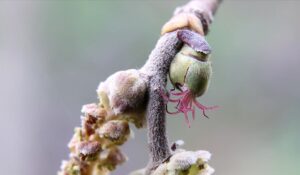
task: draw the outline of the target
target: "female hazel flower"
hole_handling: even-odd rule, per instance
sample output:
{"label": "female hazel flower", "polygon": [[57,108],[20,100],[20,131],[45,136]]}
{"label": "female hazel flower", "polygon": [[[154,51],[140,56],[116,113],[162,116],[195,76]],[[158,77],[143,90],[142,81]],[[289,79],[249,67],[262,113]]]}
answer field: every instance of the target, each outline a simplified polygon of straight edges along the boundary
{"label": "female hazel flower", "polygon": [[[217,106],[207,107],[199,103],[196,98],[204,94],[208,87],[210,78],[212,74],[212,70],[211,63],[209,60],[209,55],[211,52],[210,48],[208,44],[202,36],[194,32],[187,30],[178,31],[178,38],[184,42],[184,46],[182,48],[177,54],[173,60],[170,67],[169,76],[174,89],[170,91],[170,95],[180,98],[174,99],[170,98],[170,97],[162,92],[163,96],[168,102],[177,103],[176,112],[172,112],[166,111],[170,114],[184,113],[185,119],[190,128],[190,123],[188,119],[188,112],[192,112],[193,120],[195,117],[195,106],[202,110],[204,116],[207,117],[205,110],[211,110],[217,108]],[[173,92],[176,88],[181,92]]]}

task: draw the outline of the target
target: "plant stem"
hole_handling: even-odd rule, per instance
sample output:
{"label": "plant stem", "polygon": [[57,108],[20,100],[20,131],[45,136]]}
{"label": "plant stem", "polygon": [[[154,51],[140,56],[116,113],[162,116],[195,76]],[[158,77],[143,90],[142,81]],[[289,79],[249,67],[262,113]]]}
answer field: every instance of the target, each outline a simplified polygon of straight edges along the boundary
{"label": "plant stem", "polygon": [[149,84],[148,89],[149,95],[149,99],[147,111],[147,121],[149,152],[150,155],[149,170],[152,170],[164,160],[170,156],[170,152],[167,138],[166,134],[165,109],[165,103],[161,95],[160,91],[164,89],[166,85],[169,68],[171,62],[175,55],[181,47],[182,43],[177,37],[177,32],[172,32],[166,34],[160,38],[155,48],[151,53],[148,60],[144,66],[140,71],[148,75],[149,75]]}
{"label": "plant stem", "polygon": [[[182,46],[182,42],[177,38],[177,30],[169,33],[164,34],[158,41],[155,47],[151,53],[147,61],[140,71],[145,74],[149,77],[149,84],[148,89],[149,99],[147,111],[147,120],[148,140],[149,154],[150,160],[147,169],[147,174],[149,174],[160,164],[167,158],[171,155],[167,137],[166,132],[165,106],[163,98],[160,92],[162,90],[165,88],[170,65],[174,57],[179,50]],[[192,0],[184,6],[177,8],[174,14],[175,15],[182,13],[194,13],[198,17],[202,24],[205,34],[207,34],[209,30],[209,26],[221,0]]]}

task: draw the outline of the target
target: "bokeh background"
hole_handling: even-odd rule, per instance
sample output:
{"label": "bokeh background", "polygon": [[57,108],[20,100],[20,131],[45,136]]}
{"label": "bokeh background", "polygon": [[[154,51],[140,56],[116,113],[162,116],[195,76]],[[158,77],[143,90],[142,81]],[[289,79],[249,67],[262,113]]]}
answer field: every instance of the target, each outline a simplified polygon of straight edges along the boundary
{"label": "bokeh background", "polygon": [[[59,169],[61,160],[68,158],[67,144],[73,132],[74,127],[80,125],[80,110],[82,105],[97,101],[95,90],[100,82],[116,71],[141,67],[158,39],[161,26],[170,18],[175,7],[186,2],[182,0],[151,0],[77,1],[10,1],[0,1],[0,100],[1,120],[0,135],[1,139],[0,160],[1,174],[18,175],[54,175]],[[295,175],[300,174],[300,115],[300,42],[299,38],[300,24],[300,2],[296,0],[233,1],[225,0],[219,9],[207,40],[213,48],[213,65],[214,73],[209,91],[199,100],[207,105],[218,105],[222,108],[209,113],[210,119],[203,118],[200,111],[196,112],[198,116],[189,130],[182,116],[168,117],[167,131],[170,141],[182,139],[186,142],[185,148],[190,150],[205,149],[213,153],[211,164],[219,175],[280,175],[284,174]],[[123,175],[145,166],[148,160],[146,130],[134,130],[135,138],[126,143],[122,148],[130,160],[115,171],[114,175]]]}

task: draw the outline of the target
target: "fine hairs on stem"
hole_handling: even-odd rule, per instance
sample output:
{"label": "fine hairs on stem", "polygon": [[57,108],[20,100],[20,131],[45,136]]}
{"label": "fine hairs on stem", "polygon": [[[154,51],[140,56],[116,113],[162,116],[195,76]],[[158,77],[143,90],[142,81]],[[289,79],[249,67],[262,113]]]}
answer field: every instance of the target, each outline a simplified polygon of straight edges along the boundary
{"label": "fine hairs on stem", "polygon": [[[166,135],[165,116],[165,107],[163,98],[159,90],[165,88],[170,65],[173,58],[182,46],[182,42],[177,37],[177,31],[179,24],[182,20],[176,18],[182,18],[181,16],[186,14],[191,15],[193,14],[198,17],[202,24],[203,34],[207,34],[209,30],[209,27],[213,20],[213,15],[216,11],[218,6],[221,1],[219,0],[192,0],[184,6],[177,8],[174,13],[174,17],[167,23],[165,25],[162,30],[163,35],[161,37],[158,41],[154,49],[151,53],[148,60],[141,69],[141,72],[147,74],[150,78],[148,89],[149,91],[149,98],[147,112],[148,143],[150,158],[147,170],[147,175],[171,155]],[[187,24],[182,22],[183,27],[192,27],[199,24],[194,25],[190,20]]]}

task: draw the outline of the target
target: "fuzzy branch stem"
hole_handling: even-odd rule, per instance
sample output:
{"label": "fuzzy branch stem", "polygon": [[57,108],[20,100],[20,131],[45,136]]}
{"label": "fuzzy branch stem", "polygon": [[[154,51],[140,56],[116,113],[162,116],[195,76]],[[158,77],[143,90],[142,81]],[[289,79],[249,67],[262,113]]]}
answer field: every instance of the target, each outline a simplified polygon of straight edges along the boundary
{"label": "fuzzy branch stem", "polygon": [[170,153],[166,134],[165,119],[165,106],[164,101],[159,90],[163,90],[165,88],[167,80],[167,75],[169,70],[169,66],[171,62],[175,55],[181,47],[182,43],[177,37],[176,32],[172,32],[166,34],[160,38],[155,48],[151,53],[149,59],[141,70],[149,75],[149,99],[147,113],[148,141],[150,154],[150,158],[149,167],[151,170],[160,164],[162,160],[170,156]]}
{"label": "fuzzy branch stem", "polygon": [[[171,154],[166,134],[165,104],[160,91],[164,89],[166,85],[169,68],[172,60],[181,47],[182,43],[177,37],[177,31],[164,34],[158,41],[154,49],[151,53],[148,60],[145,64],[140,71],[148,75],[149,79],[149,90],[148,88],[149,95],[149,99],[147,111],[147,119],[148,139],[150,159],[147,169],[148,175],[152,171],[167,158],[171,155]],[[181,13],[194,13],[199,19],[202,23],[205,35],[208,32],[210,24],[212,23],[213,17],[221,0],[192,0],[184,6],[177,8],[173,15],[175,16]]]}

